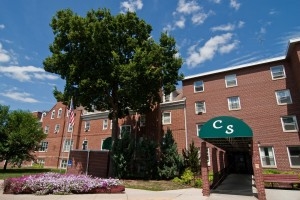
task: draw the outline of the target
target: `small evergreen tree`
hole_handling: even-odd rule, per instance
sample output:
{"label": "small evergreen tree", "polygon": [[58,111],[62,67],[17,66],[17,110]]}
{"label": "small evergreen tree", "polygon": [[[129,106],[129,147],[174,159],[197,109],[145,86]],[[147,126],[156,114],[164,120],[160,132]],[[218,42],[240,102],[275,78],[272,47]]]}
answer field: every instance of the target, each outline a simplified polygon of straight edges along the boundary
{"label": "small evergreen tree", "polygon": [[181,168],[182,168],[183,164],[182,158],[179,154],[177,150],[177,145],[173,137],[172,132],[169,128],[167,132],[162,139],[160,146],[160,153],[158,171],[159,178],[164,179],[171,179],[177,176],[179,176]]}
{"label": "small evergreen tree", "polygon": [[199,174],[200,172],[200,163],[199,148],[195,147],[194,141],[191,141],[193,142],[189,145],[189,149],[183,149],[182,152],[183,157],[184,161],[184,168],[188,168],[193,172],[194,176]]}
{"label": "small evergreen tree", "polygon": [[113,155],[112,155],[114,171],[115,173],[115,177],[120,178],[126,178],[128,174],[131,160],[132,160],[134,149],[134,142],[131,138],[129,132],[124,131],[121,134],[122,137],[117,139],[113,144]]}

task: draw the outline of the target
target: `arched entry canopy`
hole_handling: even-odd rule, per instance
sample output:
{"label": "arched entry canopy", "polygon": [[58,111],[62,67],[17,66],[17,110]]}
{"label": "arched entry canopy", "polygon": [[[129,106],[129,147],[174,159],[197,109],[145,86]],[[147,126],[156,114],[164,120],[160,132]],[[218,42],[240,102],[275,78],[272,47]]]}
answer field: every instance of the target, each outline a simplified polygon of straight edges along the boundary
{"label": "arched entry canopy", "polygon": [[211,119],[204,124],[201,128],[198,135],[202,139],[226,151],[248,151],[251,146],[252,141],[253,133],[250,127],[243,121],[237,118],[229,116],[220,116]]}

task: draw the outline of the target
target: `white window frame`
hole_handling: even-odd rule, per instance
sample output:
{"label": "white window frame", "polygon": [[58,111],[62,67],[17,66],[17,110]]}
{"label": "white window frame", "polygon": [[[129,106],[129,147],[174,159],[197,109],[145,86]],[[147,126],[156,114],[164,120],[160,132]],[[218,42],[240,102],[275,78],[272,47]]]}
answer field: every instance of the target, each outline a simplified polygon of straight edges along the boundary
{"label": "white window frame", "polygon": [[[277,167],[275,154],[274,149],[274,147],[272,146],[259,146],[259,153],[262,167],[271,168],[275,168]],[[271,161],[272,158],[274,163],[273,165],[271,164],[267,165],[263,160],[265,159],[269,159]],[[265,155],[265,151],[264,153],[265,148],[268,148],[268,153],[271,153],[271,155]]]}
{"label": "white window frame", "polygon": [[[82,150],[88,150],[88,140],[83,140],[82,145]],[[84,149],[84,147],[85,147],[85,148]]]}
{"label": "white window frame", "polygon": [[[283,105],[292,104],[292,98],[290,92],[290,90],[289,89],[285,89],[283,90],[279,90],[275,91],[275,94],[278,106],[279,105]],[[281,99],[284,98],[288,99],[288,101],[286,102],[282,102]],[[281,94],[283,95],[280,95]]]}
{"label": "white window frame", "polygon": [[[289,147],[290,148],[294,148],[292,147],[296,148],[295,147],[300,149],[300,146],[288,146],[287,149],[288,154],[289,158],[290,167],[293,168],[300,168],[300,154],[295,156],[291,156],[290,151]],[[296,157],[299,159],[298,163],[299,161],[299,165],[294,165],[293,166],[292,161],[291,157]]]}
{"label": "white window frame", "polygon": [[111,121],[110,119],[110,129],[112,129],[113,123],[112,119]]}
{"label": "white window frame", "polygon": [[171,102],[172,100],[172,93],[168,94],[164,94],[163,97],[163,102]]}
{"label": "white window frame", "polygon": [[73,125],[70,123],[68,123],[68,130],[66,131],[70,132],[73,132]]}
{"label": "white window frame", "polygon": [[[163,112],[162,115],[162,124],[164,125],[171,124],[171,112]],[[167,115],[169,116],[164,116]]]}
{"label": "white window frame", "polygon": [[[239,110],[241,109],[241,105],[240,98],[239,96],[234,96],[226,98],[228,99],[228,106],[229,110]],[[236,104],[239,106],[237,108],[233,108],[233,106],[231,105]],[[233,100],[236,100],[236,102],[231,101]],[[233,99],[234,98],[236,99]]]}
{"label": "white window frame", "polygon": [[68,159],[61,159],[60,162],[60,168],[62,169],[66,169],[68,165]]}
{"label": "white window frame", "polygon": [[131,132],[131,125],[121,125],[120,128],[120,132],[119,137],[121,140],[122,137],[123,131],[125,128],[125,130],[129,129],[129,135]]}
{"label": "white window frame", "polygon": [[85,121],[85,123],[84,130],[87,131],[85,132],[90,131],[90,121]]}
{"label": "white window frame", "polygon": [[210,166],[211,164],[211,158],[210,153],[210,149],[211,148],[207,147],[207,159],[208,157],[207,161],[207,165]]}
{"label": "white window frame", "polygon": [[47,134],[49,133],[49,128],[50,128],[47,124],[44,128],[44,133]]}
{"label": "white window frame", "polygon": [[237,82],[237,78],[236,74],[233,74],[225,76],[225,82],[226,88],[234,87],[238,86]]}
{"label": "white window frame", "polygon": [[60,124],[56,124],[55,126],[54,133],[59,133],[60,128]]}
{"label": "white window frame", "polygon": [[202,80],[198,80],[200,81],[195,81],[194,84],[194,93],[203,92],[204,92],[204,81]]}
{"label": "white window frame", "polygon": [[61,118],[62,114],[62,108],[59,108],[57,115],[57,118]]}
{"label": "white window frame", "polygon": [[43,158],[37,158],[36,163],[41,166],[45,166],[45,159]]}
{"label": "white window frame", "polygon": [[[297,119],[295,115],[291,115],[287,116],[283,116],[281,117],[281,121],[282,127],[284,132],[298,132],[298,126]],[[288,130],[284,127],[287,125],[294,125],[295,129],[289,130]],[[292,118],[293,120],[293,122],[285,123],[283,118]]]}
{"label": "white window frame", "polygon": [[[275,80],[282,79],[286,78],[285,69],[283,65],[278,65],[276,66],[270,67],[270,69],[272,80]],[[278,69],[279,73],[278,72],[274,72],[275,69],[276,71],[276,67]],[[273,76],[276,75],[273,73],[277,73],[282,75]],[[279,69],[280,68],[282,68],[282,70]]]}
{"label": "white window frame", "polygon": [[196,135],[199,137],[200,136],[199,133],[201,129],[201,128],[203,125],[203,123],[199,123],[201,124],[196,124],[196,132],[197,130]]}
{"label": "white window frame", "polygon": [[40,144],[40,146],[38,150],[40,152],[47,152],[48,148],[48,142],[46,141],[42,141]]}
{"label": "white window frame", "polygon": [[52,110],[51,115],[51,119],[54,119],[55,115],[55,110]]}
{"label": "white window frame", "polygon": [[[198,114],[206,113],[206,106],[205,101],[196,101],[195,104],[195,114],[199,115]],[[201,107],[199,106],[202,105]]]}
{"label": "white window frame", "polygon": [[63,152],[70,152],[70,150],[73,150],[73,140],[69,139],[65,139],[64,141],[63,148]]}
{"label": "white window frame", "polygon": [[144,127],[146,123],[146,116],[144,115],[140,115],[140,127]]}
{"label": "white window frame", "polygon": [[108,128],[108,119],[103,119],[103,130],[107,130]]}

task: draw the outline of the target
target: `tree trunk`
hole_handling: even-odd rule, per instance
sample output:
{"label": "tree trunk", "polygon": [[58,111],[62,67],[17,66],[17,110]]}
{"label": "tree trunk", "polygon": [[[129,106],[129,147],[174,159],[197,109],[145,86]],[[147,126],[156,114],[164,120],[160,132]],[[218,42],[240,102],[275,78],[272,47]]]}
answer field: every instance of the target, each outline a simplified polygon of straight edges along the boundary
{"label": "tree trunk", "polygon": [[3,170],[6,170],[7,168],[8,161],[6,159],[5,161]]}
{"label": "tree trunk", "polygon": [[115,175],[114,170],[114,166],[113,157],[114,153],[113,149],[114,143],[118,136],[118,116],[115,112],[113,115],[112,124],[113,122],[112,129],[112,143],[110,153],[109,167],[108,176],[110,177],[114,177]]}

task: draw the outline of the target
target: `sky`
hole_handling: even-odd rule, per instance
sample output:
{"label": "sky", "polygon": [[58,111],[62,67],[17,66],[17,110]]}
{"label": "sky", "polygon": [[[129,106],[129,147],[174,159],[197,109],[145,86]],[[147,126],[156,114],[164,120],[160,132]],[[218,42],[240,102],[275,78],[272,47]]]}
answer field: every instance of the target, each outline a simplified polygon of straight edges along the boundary
{"label": "sky", "polygon": [[175,38],[179,54],[184,62],[180,70],[185,76],[262,60],[286,55],[289,39],[300,38],[300,0],[294,0],[176,0],[57,0],[0,0],[0,105],[10,106],[10,110],[43,111],[48,111],[57,103],[52,93],[54,86],[63,91],[65,81],[61,79],[59,75],[49,73],[44,70],[43,61],[50,55],[49,46],[54,41],[54,35],[50,23],[57,10],[70,9],[75,13],[83,17],[92,9],[107,8],[114,16],[129,11],[136,12],[138,17],[152,26],[152,37],[158,42],[161,33],[166,32]]}

